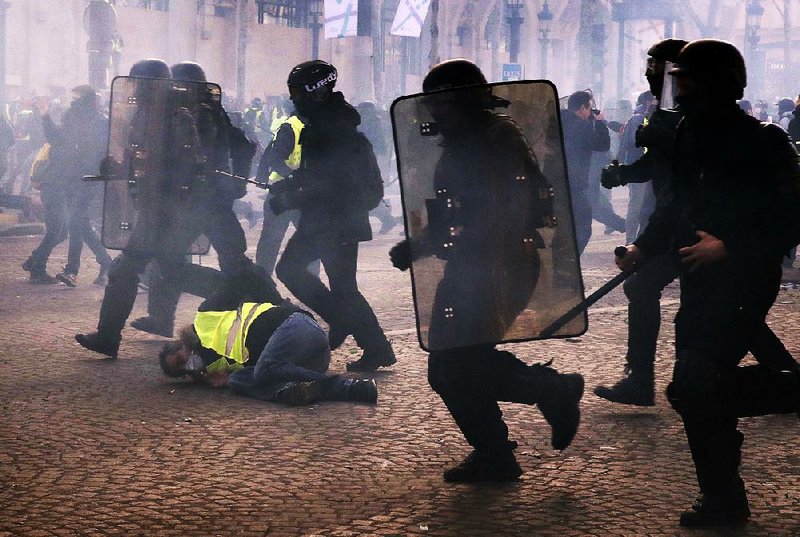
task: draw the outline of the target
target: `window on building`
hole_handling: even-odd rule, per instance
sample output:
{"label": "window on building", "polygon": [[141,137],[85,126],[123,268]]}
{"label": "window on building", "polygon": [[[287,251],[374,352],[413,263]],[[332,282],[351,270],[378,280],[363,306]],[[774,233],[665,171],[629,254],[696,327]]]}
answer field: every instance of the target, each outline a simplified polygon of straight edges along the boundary
{"label": "window on building", "polygon": [[308,28],[312,18],[310,12],[315,0],[256,0],[257,10],[257,19],[260,24],[274,25],[295,28]]}
{"label": "window on building", "polygon": [[136,8],[167,12],[169,11],[169,0],[111,0],[111,3],[116,6],[127,7],[132,7]]}
{"label": "window on building", "polygon": [[219,17],[231,17],[235,14],[236,8],[235,2],[232,0],[213,0],[213,15]]}

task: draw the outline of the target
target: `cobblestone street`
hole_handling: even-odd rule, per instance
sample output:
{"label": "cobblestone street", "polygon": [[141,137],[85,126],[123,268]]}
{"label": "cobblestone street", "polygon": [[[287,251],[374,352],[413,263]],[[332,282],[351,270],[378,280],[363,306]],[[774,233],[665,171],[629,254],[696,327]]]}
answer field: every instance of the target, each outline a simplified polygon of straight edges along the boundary
{"label": "cobblestone street", "polygon": [[[0,537],[60,535],[320,535],[543,536],[720,535],[715,532],[681,530],[676,523],[680,512],[690,506],[697,494],[694,471],[680,421],[663,396],[673,363],[672,319],[677,308],[678,286],[673,282],[664,295],[664,319],[656,363],[657,405],[646,409],[609,404],[590,393],[596,385],[616,382],[622,372],[626,343],[626,303],[621,286],[590,309],[588,332],[580,338],[515,344],[507,347],[529,363],[551,361],[562,372],[581,372],[586,379],[581,428],[573,444],[561,454],[550,449],[549,429],[535,406],[503,405],[524,475],[514,484],[473,486],[444,484],[440,472],[463,458],[470,449],[426,379],[426,354],[417,346],[409,276],[391,268],[387,253],[399,237],[396,230],[361,246],[359,283],[396,349],[398,364],[376,374],[380,394],[377,406],[336,403],[290,408],[169,379],[161,374],[156,356],[165,339],[126,328],[118,360],[104,360],[77,345],[72,336],[95,329],[103,289],[92,285],[98,269],[86,248],[77,288],[30,285],[20,266],[40,237],[0,238],[0,495]],[[796,415],[743,419],[739,428],[745,433],[742,470],[754,515],[748,524],[730,535],[800,535],[800,424]],[[607,236],[598,224],[583,262],[587,294],[617,273],[608,253],[624,239],[618,234]],[[800,353],[800,290],[782,290],[767,321],[794,354]],[[357,350],[352,338],[333,354],[331,370],[340,374]],[[183,296],[176,325],[189,324],[200,299]],[[66,242],[55,250],[48,269],[54,275],[66,259]],[[147,294],[140,294],[131,319],[145,314]],[[247,232],[251,258],[260,228]]]}

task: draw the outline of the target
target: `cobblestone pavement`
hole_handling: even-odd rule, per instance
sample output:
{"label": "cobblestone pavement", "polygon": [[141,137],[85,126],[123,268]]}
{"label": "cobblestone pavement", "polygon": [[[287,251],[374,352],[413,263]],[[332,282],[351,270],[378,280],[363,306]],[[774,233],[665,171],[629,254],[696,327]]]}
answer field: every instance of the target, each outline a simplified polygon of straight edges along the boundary
{"label": "cobblestone pavement", "polygon": [[[362,248],[359,282],[397,350],[398,362],[391,370],[377,373],[381,399],[376,407],[331,402],[306,408],[286,408],[162,377],[155,357],[164,339],[126,329],[118,361],[103,360],[76,345],[73,334],[94,328],[103,291],[91,284],[98,267],[87,254],[77,288],[29,286],[19,265],[39,240],[34,237],[0,239],[0,535],[417,535],[556,536],[579,535],[718,535],[710,532],[681,530],[676,524],[679,512],[690,505],[697,492],[688,449],[678,418],[662,396],[672,364],[672,325],[664,322],[657,364],[658,405],[650,410],[612,405],[590,394],[596,384],[614,382],[621,373],[626,337],[625,299],[620,288],[591,308],[589,332],[581,338],[512,345],[514,352],[530,362],[553,361],[559,371],[583,373],[587,380],[581,429],[573,445],[560,454],[549,449],[549,431],[537,409],[519,405],[503,406],[525,475],[515,484],[478,486],[444,484],[440,471],[461,459],[469,450],[445,409],[426,383],[426,355],[417,346],[408,275],[390,269],[386,252],[399,236],[381,236]],[[745,437],[743,475],[749,487],[753,519],[735,535],[800,535],[800,423],[795,415],[742,420]],[[781,291],[769,323],[793,352],[800,353],[800,290]],[[605,236],[598,227],[583,262],[587,289],[594,289],[615,273],[607,254],[622,236]],[[332,370],[340,373],[356,350],[351,339],[333,355]],[[677,287],[674,283],[664,295],[665,319],[671,319],[677,308]],[[199,299],[183,297],[178,320],[189,323]],[[51,259],[51,272],[65,262],[66,247],[62,244]],[[145,295],[139,296],[132,318],[144,314]]]}

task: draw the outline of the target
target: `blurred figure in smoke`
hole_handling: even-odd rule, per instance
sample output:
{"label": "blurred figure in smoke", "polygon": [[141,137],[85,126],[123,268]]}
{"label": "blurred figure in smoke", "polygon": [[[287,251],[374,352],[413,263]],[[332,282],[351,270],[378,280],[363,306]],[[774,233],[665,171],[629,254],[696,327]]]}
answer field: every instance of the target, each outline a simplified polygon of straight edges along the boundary
{"label": "blurred figure in smoke", "polygon": [[[207,236],[218,255],[221,272],[227,277],[250,275],[255,280],[260,280],[264,275],[245,254],[247,247],[244,232],[233,210],[234,202],[246,193],[246,183],[229,178],[213,176],[215,170],[227,170],[230,161],[234,175],[248,176],[256,145],[247,139],[243,131],[234,127],[224,109],[215,109],[202,104],[196,118],[196,128],[211,178],[205,186],[194,186],[191,210],[203,215],[202,219],[187,219],[180,225],[193,228],[187,235],[192,242],[202,234]],[[148,299],[148,315],[134,320],[130,323],[134,329],[171,338],[174,327],[174,319],[181,293],[192,290],[197,285],[203,289],[212,288],[218,276],[191,264],[191,258],[186,263],[166,271],[160,271],[151,275]],[[172,79],[179,81],[206,82],[206,76],[201,66],[193,62],[182,62],[171,66]],[[272,302],[280,303],[281,298],[275,290],[271,295]],[[265,277],[267,287],[274,289],[274,282]],[[186,280],[200,280],[195,283]]]}
{"label": "blurred figure in smoke", "polygon": [[[381,166],[382,176],[388,179],[387,158],[390,153],[389,143],[384,135],[384,131],[379,112],[374,102],[366,101],[358,104],[356,108],[361,116],[360,130],[368,139],[372,145],[377,159]],[[384,198],[378,206],[370,212],[370,216],[377,218],[381,223],[381,227],[378,233],[383,234],[387,233],[397,225],[397,218],[392,215],[391,204],[389,198]]]}
{"label": "blurred figure in smoke", "polygon": [[61,125],[57,125],[47,113],[41,119],[46,137],[50,145],[46,160],[36,172],[36,181],[41,184],[42,198],[46,213],[47,230],[40,244],[22,265],[23,269],[30,273],[30,283],[55,283],[46,272],[46,263],[55,246],[69,236],[69,245],[66,266],[55,278],[70,287],[75,287],[80,266],[80,259],[84,241],[93,252],[100,267],[100,273],[94,283],[103,285],[112,261],[91,221],[91,209],[100,189],[99,184],[87,183],[82,180],[84,175],[97,175],[105,153],[108,134],[108,119],[99,109],[98,95],[91,86],[79,86],[73,89],[73,99],[69,108],[64,112]]}

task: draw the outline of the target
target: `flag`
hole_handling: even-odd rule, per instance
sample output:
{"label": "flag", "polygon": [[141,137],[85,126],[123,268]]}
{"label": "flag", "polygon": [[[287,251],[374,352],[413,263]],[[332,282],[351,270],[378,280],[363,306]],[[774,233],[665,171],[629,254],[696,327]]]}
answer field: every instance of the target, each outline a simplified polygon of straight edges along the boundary
{"label": "flag", "polygon": [[432,0],[401,0],[394,20],[390,32],[392,35],[412,37],[420,37],[422,29],[431,1]]}
{"label": "flag", "polygon": [[352,36],[357,36],[357,0],[325,0],[324,5],[324,16],[325,38],[332,38]]}

